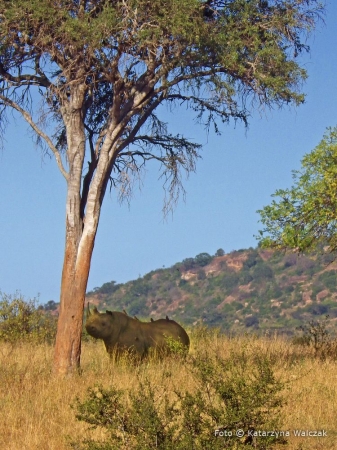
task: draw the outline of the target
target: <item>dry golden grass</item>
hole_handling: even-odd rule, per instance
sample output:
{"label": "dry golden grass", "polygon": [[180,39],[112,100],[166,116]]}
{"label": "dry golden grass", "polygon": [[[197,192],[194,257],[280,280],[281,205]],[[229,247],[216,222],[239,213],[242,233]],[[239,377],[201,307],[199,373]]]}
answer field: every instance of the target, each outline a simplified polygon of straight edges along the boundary
{"label": "dry golden grass", "polygon": [[[110,362],[101,343],[83,343],[82,374],[61,380],[51,375],[53,349],[49,346],[26,344],[13,346],[0,343],[0,406],[1,410],[0,431],[0,448],[8,450],[62,450],[70,448],[70,441],[90,436],[87,425],[76,420],[74,411],[70,406],[77,396],[82,399],[86,396],[87,388],[99,383],[108,388],[112,383],[119,388],[132,389],[137,385],[137,377],[148,377],[163,389],[168,389],[167,383],[182,386],[188,389],[193,389],[193,382],[183,363],[172,358],[159,362],[150,361],[137,367],[130,367],[127,361],[116,364]],[[291,435],[286,447],[293,450],[308,449],[332,450],[337,448],[337,361],[321,361],[312,357],[303,347],[297,347],[277,337],[267,339],[248,337],[230,339],[214,334],[208,338],[197,341],[192,339],[191,353],[196,354],[204,348],[215,349],[225,356],[229,356],[231,349],[245,348],[248,353],[267,353],[275,363],[275,373],[287,384],[283,395],[287,402],[283,409],[284,423],[282,429],[291,431],[295,429],[314,430],[326,430],[329,436],[323,438],[311,437],[300,438]],[[164,376],[168,371],[173,374],[172,379]],[[100,437],[100,432],[96,430],[96,436]]]}

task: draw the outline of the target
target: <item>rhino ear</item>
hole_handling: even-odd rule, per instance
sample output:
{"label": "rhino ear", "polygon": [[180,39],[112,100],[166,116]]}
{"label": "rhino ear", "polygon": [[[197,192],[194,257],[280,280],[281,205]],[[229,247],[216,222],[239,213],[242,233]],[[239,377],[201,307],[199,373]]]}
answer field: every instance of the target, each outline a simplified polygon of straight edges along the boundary
{"label": "rhino ear", "polygon": [[106,309],[106,313],[112,316],[113,314],[111,311],[107,310]]}
{"label": "rhino ear", "polygon": [[97,311],[97,307],[94,307],[93,310],[93,314],[99,314],[98,309]]}

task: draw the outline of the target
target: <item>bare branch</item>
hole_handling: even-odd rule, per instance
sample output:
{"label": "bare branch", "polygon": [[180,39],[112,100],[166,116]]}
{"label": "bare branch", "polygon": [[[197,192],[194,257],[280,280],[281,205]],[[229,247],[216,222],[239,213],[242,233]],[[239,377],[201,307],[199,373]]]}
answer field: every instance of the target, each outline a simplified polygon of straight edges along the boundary
{"label": "bare branch", "polygon": [[85,209],[87,202],[90,185],[91,181],[96,169],[98,161],[98,158],[95,153],[95,149],[93,141],[93,131],[88,129],[86,126],[88,133],[88,138],[89,142],[91,159],[88,163],[88,170],[83,180],[82,187],[81,203],[80,210],[81,218],[83,218],[85,213]]}
{"label": "bare branch", "polygon": [[20,113],[33,129],[47,144],[51,150],[54,154],[56,161],[60,171],[66,180],[68,180],[68,172],[64,169],[63,165],[62,160],[58,151],[51,140],[36,124],[33,120],[30,114],[22,108],[14,101],[0,94],[0,98],[4,104],[9,106],[16,110]]}
{"label": "bare branch", "polygon": [[[6,81],[10,82],[19,86],[28,85],[33,85],[42,86],[48,88],[51,84],[49,80],[41,70],[39,64],[37,63],[37,59],[35,59],[35,66],[40,75],[41,76],[37,76],[33,74],[23,74],[18,76],[14,76],[9,73],[4,69],[3,64],[0,63],[0,74]],[[35,57],[38,58],[40,57]]]}

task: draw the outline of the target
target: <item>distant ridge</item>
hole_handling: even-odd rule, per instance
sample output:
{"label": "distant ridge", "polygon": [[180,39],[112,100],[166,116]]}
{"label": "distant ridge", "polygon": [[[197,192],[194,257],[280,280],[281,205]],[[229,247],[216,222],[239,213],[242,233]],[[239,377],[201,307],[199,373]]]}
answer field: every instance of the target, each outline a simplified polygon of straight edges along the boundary
{"label": "distant ridge", "polygon": [[102,309],[126,310],[129,315],[147,318],[169,317],[189,325],[203,324],[220,328],[225,332],[240,333],[252,330],[259,332],[278,330],[283,333],[292,334],[296,327],[311,319],[329,315],[332,320],[337,320],[337,264],[329,253],[322,248],[318,253],[298,256],[294,253],[287,253],[257,248],[234,251],[227,254],[220,248],[214,256],[202,252],[194,258],[187,258],[169,268],[154,270],[136,280],[121,284],[117,284],[113,281],[106,283],[87,294],[87,301]]}

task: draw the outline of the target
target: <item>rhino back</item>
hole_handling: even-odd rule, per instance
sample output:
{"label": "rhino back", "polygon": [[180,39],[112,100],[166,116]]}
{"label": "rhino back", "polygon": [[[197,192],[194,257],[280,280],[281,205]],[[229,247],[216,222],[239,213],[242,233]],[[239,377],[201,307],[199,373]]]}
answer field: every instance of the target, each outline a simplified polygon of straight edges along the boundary
{"label": "rhino back", "polygon": [[185,330],[176,322],[172,320],[160,319],[153,322],[147,323],[143,323],[143,333],[145,341],[151,346],[163,346],[167,345],[167,337],[180,341],[185,346],[189,347],[190,341],[188,336]]}

